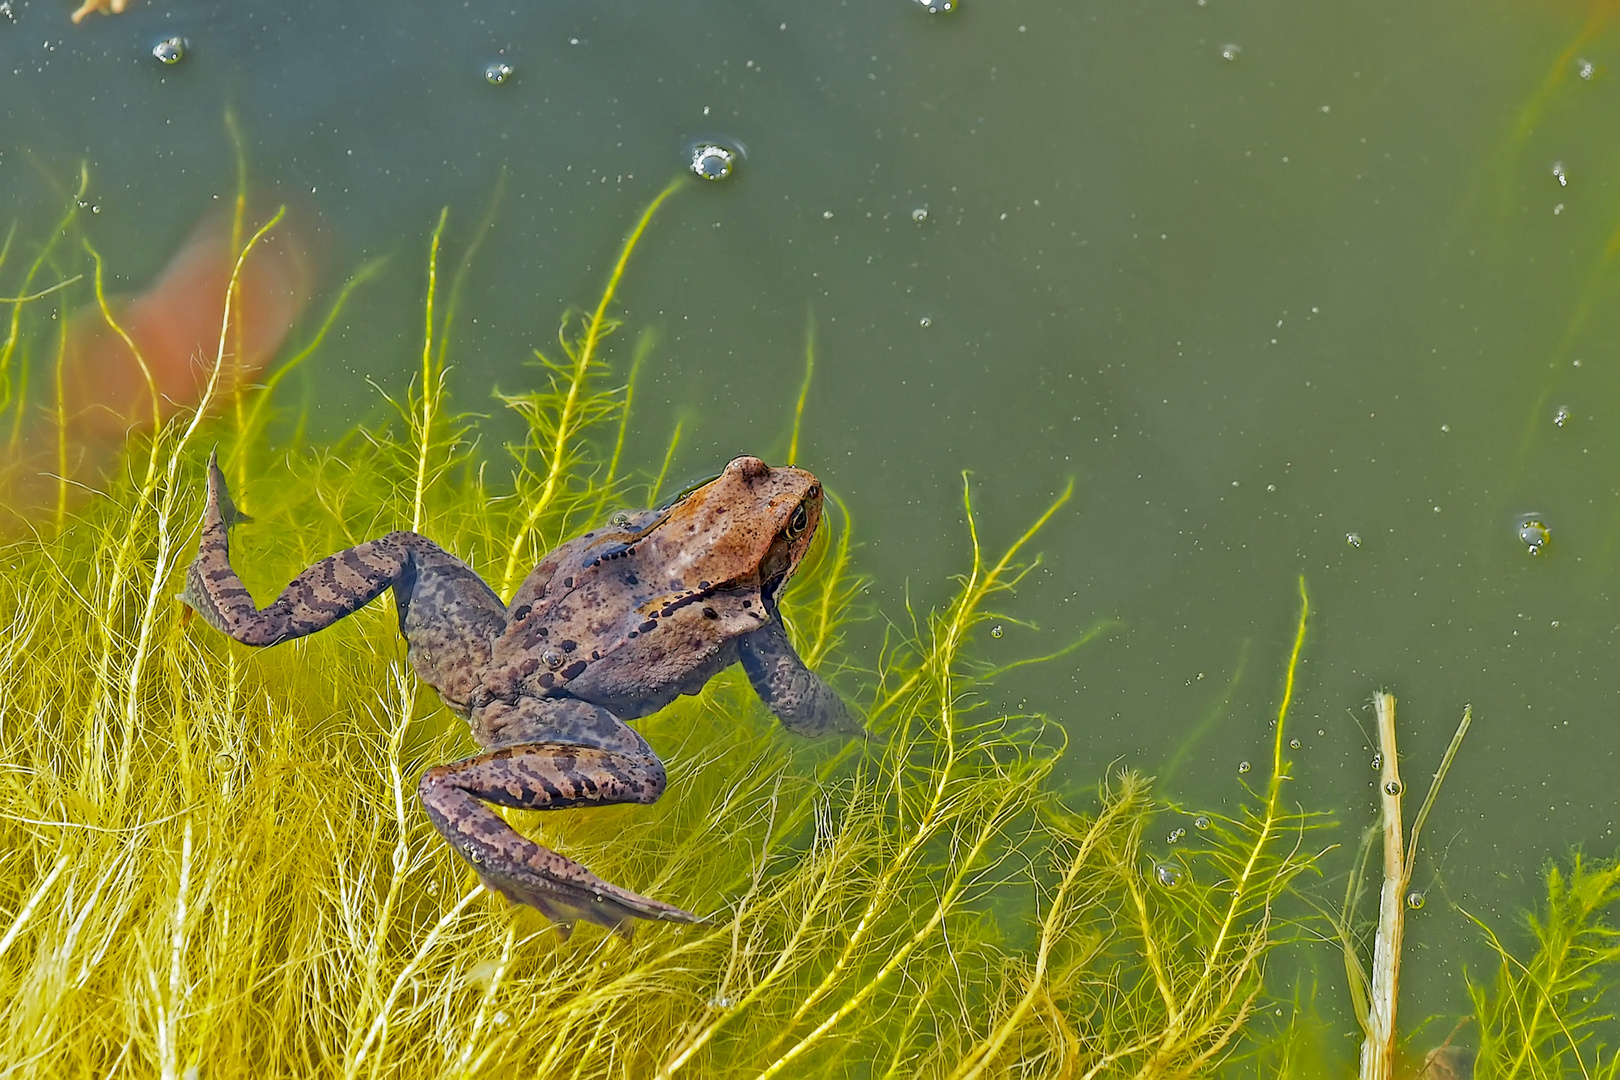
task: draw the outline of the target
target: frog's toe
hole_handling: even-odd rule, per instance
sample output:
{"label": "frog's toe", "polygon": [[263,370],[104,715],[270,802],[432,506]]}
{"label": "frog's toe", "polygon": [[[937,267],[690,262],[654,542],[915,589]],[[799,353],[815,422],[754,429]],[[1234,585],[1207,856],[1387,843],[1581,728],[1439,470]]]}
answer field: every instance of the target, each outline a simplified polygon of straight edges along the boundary
{"label": "frog's toe", "polygon": [[589,884],[566,882],[517,868],[504,872],[493,871],[487,867],[478,874],[484,885],[513,903],[531,906],[556,925],[561,936],[566,940],[575,922],[583,921],[593,923],[629,939],[635,919],[704,925],[707,920],[683,909],[621,888],[596,878]]}

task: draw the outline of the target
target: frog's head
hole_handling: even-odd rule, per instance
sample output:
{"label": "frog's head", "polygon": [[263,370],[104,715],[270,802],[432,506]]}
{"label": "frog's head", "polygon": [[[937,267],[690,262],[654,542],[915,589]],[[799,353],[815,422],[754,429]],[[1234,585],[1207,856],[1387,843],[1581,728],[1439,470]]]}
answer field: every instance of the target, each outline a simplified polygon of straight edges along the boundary
{"label": "frog's head", "polygon": [[790,467],[773,468],[757,457],[745,456],[732,460],[718,477],[690,492],[667,512],[661,524],[671,528],[672,537],[701,538],[701,556],[694,549],[692,557],[705,563],[703,577],[716,583],[754,581],[770,601],[796,570],[806,554],[820,520],[823,500],[820,482],[808,471]]}

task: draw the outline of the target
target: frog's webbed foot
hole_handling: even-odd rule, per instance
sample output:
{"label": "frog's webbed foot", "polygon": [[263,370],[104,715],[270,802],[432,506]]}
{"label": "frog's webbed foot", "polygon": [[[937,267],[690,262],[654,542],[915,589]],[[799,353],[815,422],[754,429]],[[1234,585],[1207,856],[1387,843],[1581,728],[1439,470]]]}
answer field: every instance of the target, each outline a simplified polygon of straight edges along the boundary
{"label": "frog's webbed foot", "polygon": [[807,667],[793,649],[779,620],[774,619],[738,640],[738,652],[742,665],[758,695],[788,729],[800,735],[812,737],[835,733],[849,735],[865,734],[864,728],[835,690]]}
{"label": "frog's webbed foot", "polygon": [[537,742],[505,746],[458,762],[429,769],[419,783],[419,796],[438,831],[474,866],[485,886],[515,903],[531,905],[554,922],[565,937],[576,919],[592,922],[628,937],[634,918],[700,924],[702,917],[609,883],[577,863],[520,835],[483,803],[520,808],[548,809],[597,804],[655,801],[665,788],[664,766],[651,754],[555,742]]}

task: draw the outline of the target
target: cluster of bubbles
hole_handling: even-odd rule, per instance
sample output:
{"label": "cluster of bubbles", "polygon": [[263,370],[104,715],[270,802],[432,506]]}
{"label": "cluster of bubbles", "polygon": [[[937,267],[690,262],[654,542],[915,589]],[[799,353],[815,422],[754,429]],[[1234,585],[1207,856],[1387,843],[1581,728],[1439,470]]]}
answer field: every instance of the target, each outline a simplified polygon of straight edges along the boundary
{"label": "cluster of bubbles", "polygon": [[1552,173],[1560,186],[1567,186],[1568,180],[1566,168],[1563,163],[1560,161],[1552,164]]}
{"label": "cluster of bubbles", "polygon": [[1186,836],[1186,829],[1183,827],[1176,827],[1167,835],[1167,843],[1172,844],[1177,843]]}
{"label": "cluster of bubbles", "polygon": [[1550,544],[1550,530],[1538,517],[1531,515],[1520,520],[1516,533],[1530,555],[1540,554]]}
{"label": "cluster of bubbles", "polygon": [[1233,44],[1227,44],[1220,47],[1220,54],[1223,59],[1230,61],[1234,61],[1241,52],[1240,46]]}
{"label": "cluster of bubbles", "polygon": [[714,144],[704,143],[694,148],[690,162],[690,169],[696,176],[709,181],[719,181],[730,177],[734,170],[737,156],[735,152],[725,147]]}
{"label": "cluster of bubbles", "polygon": [[1595,73],[1595,64],[1591,61],[1585,58],[1577,59],[1576,66],[1577,76],[1584,80],[1590,80]]}
{"label": "cluster of bubbles", "polygon": [[184,39],[178,36],[171,36],[158,41],[152,48],[152,55],[160,62],[166,65],[172,65],[177,64],[184,58],[186,50],[186,43]]}
{"label": "cluster of bubbles", "polygon": [[1359,533],[1353,531],[1346,534],[1346,541],[1348,545],[1354,548],[1359,548],[1362,544],[1362,539]]}
{"label": "cluster of bubbles", "polygon": [[501,85],[508,81],[514,74],[514,68],[508,63],[504,61],[495,61],[488,64],[484,70],[484,80],[492,85]]}
{"label": "cluster of bubbles", "polygon": [[955,7],[955,0],[913,0],[917,4],[930,14],[939,14],[951,12]]}
{"label": "cluster of bubbles", "polygon": [[1555,426],[1562,427],[1567,424],[1571,416],[1571,412],[1568,406],[1559,406],[1555,411],[1553,418]]}

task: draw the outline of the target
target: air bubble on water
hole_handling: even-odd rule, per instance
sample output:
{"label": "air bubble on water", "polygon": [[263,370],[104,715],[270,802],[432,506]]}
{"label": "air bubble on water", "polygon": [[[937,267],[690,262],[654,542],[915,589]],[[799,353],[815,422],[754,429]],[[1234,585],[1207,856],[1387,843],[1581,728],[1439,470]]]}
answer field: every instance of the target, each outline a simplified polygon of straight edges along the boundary
{"label": "air bubble on water", "polygon": [[1383,762],[1383,758],[1381,753],[1375,753],[1372,759],[1371,764],[1372,769],[1377,770],[1381,769]]}
{"label": "air bubble on water", "polygon": [[1593,62],[1584,58],[1576,60],[1576,69],[1578,77],[1584,80],[1590,80],[1593,76],[1595,72],[1595,66]]}
{"label": "air bubble on water", "polygon": [[1211,819],[1205,815],[1199,815],[1193,821],[1194,827],[1200,830],[1208,830],[1211,826]]}
{"label": "air bubble on water", "polygon": [[229,752],[220,752],[215,756],[214,763],[217,770],[221,772],[229,772],[235,767],[235,759]]}
{"label": "air bubble on water", "polygon": [[484,70],[484,79],[492,85],[499,85],[508,81],[514,75],[514,68],[509,64],[503,61],[496,61],[487,65]]}
{"label": "air bubble on water", "polygon": [[1167,837],[1167,843],[1172,844],[1177,843],[1186,836],[1186,829],[1182,827],[1177,827],[1170,832]]}
{"label": "air bubble on water", "polygon": [[503,1026],[509,1022],[511,1016],[504,1010],[498,1010],[492,1017],[494,1024]]}
{"label": "air bubble on water", "polygon": [[1552,173],[1560,186],[1567,186],[1568,181],[1566,168],[1560,160],[1552,165]]}
{"label": "air bubble on water", "polygon": [[1246,761],[1241,761],[1238,767],[1238,771],[1241,775],[1250,771],[1252,767],[1250,762]]}
{"label": "air bubble on water", "polygon": [[1004,630],[1001,624],[997,624],[992,627],[990,632],[992,637],[998,639],[1002,638],[1004,634]]}
{"label": "air bubble on water", "polygon": [[1182,883],[1184,875],[1180,868],[1168,863],[1157,863],[1154,869],[1154,877],[1161,886],[1167,889],[1175,889]]}
{"label": "air bubble on water", "polygon": [[554,669],[559,668],[563,662],[561,654],[557,650],[547,648],[542,653],[542,660],[549,668]]}
{"label": "air bubble on water", "polygon": [[709,1008],[720,1010],[728,1009],[736,1004],[736,998],[728,995],[720,994],[715,994],[709,998],[707,1003]]}
{"label": "air bubble on water", "polygon": [[711,181],[718,181],[728,178],[734,170],[737,154],[733,151],[720,145],[705,143],[694,148],[690,163],[690,170],[700,178]]}
{"label": "air bubble on water", "polygon": [[435,881],[429,881],[425,887],[426,893],[430,896],[437,896],[439,892],[439,884]]}
{"label": "air bubble on water", "polygon": [[1220,54],[1223,59],[1230,61],[1235,60],[1241,51],[1240,45],[1232,44],[1221,45]]}
{"label": "air bubble on water", "polygon": [[1300,749],[1302,745],[1300,739],[1295,738],[1290,740],[1289,746],[1294,749]]}
{"label": "air bubble on water", "polygon": [[911,212],[911,219],[917,222],[921,222],[926,220],[929,212],[925,207],[916,207]]}
{"label": "air bubble on water", "polygon": [[923,316],[919,318],[919,326],[923,328],[931,327],[932,320],[930,316]]}
{"label": "air bubble on water", "polygon": [[1559,406],[1555,411],[1553,418],[1555,426],[1562,427],[1567,424],[1571,416],[1571,410],[1566,406]]}
{"label": "air bubble on water", "polygon": [[831,220],[834,216],[833,211],[829,210],[825,210],[822,215],[824,219]]}
{"label": "air bubble on water", "polygon": [[178,64],[184,57],[186,50],[186,42],[180,36],[173,36],[158,41],[152,48],[152,55],[163,64],[168,65]]}
{"label": "air bubble on water", "polygon": [[1516,533],[1530,555],[1536,555],[1544,551],[1550,542],[1550,530],[1537,516],[1530,515],[1520,519]]}
{"label": "air bubble on water", "polygon": [[1388,795],[1394,797],[1401,795],[1403,790],[1401,782],[1395,779],[1391,779],[1384,784],[1382,790]]}
{"label": "air bubble on water", "polygon": [[1425,894],[1421,891],[1417,890],[1413,890],[1406,896],[1406,903],[1409,908],[1413,910],[1419,910],[1423,908],[1426,901]]}
{"label": "air bubble on water", "polygon": [[1346,543],[1353,548],[1359,548],[1363,542],[1358,532],[1353,531],[1346,534]]}

